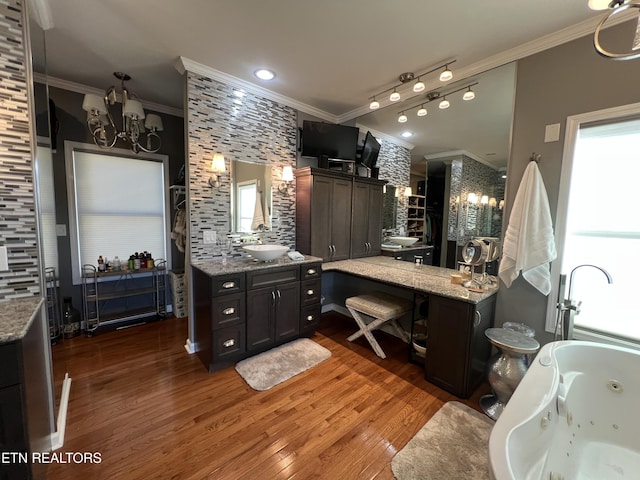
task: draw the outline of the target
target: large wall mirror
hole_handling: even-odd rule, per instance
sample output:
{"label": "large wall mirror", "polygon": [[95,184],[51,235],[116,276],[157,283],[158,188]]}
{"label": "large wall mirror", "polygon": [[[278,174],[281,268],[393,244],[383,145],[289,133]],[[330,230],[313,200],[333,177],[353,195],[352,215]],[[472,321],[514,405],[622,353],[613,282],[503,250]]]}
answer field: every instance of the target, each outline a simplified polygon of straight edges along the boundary
{"label": "large wall mirror", "polygon": [[231,230],[236,233],[262,232],[271,230],[272,226],[272,178],[271,166],[267,165],[234,160],[231,165],[231,181],[232,179],[230,218]]}
{"label": "large wall mirror", "polygon": [[[511,63],[462,80],[454,80],[446,84],[435,81],[423,93],[358,118],[358,123],[395,136],[407,138],[407,142],[415,146],[411,151],[411,182],[415,194],[417,182],[428,178],[426,192],[427,213],[435,235],[426,242],[435,246],[435,264],[455,267],[458,246],[473,237],[500,237],[502,229],[502,215],[501,202],[504,198],[505,173],[509,155],[511,124],[513,113],[516,72],[516,63]],[[458,91],[447,96],[450,106],[445,109],[438,108],[440,101],[449,92]],[[475,93],[475,99],[468,101],[463,100],[462,96],[470,87]],[[396,209],[397,228],[403,227],[399,222],[403,202]],[[428,113],[422,116],[417,115],[418,108],[423,104]],[[398,116],[403,111],[407,117],[406,123],[398,123]],[[477,203],[469,203],[469,194],[473,194],[470,199],[477,198]]]}

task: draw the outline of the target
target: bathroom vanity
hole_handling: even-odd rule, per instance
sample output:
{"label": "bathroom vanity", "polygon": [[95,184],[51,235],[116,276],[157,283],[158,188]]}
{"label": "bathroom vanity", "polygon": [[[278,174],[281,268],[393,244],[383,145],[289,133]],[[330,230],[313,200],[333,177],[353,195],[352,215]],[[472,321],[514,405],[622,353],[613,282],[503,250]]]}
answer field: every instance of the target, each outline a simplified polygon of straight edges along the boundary
{"label": "bathroom vanity", "polygon": [[193,262],[192,267],[195,349],[198,356],[210,372],[226,367],[242,359],[262,352],[293,339],[313,335],[320,320],[321,308],[321,258],[307,256],[301,261],[292,261],[286,256],[270,262],[260,262],[244,257],[235,257],[227,260],[226,265],[220,260]]}
{"label": "bathroom vanity", "polygon": [[394,294],[413,299],[415,306],[426,300],[429,304],[429,313],[427,319],[426,353],[423,360],[426,380],[461,398],[469,397],[485,376],[485,368],[491,352],[491,346],[483,332],[493,325],[497,286],[481,292],[473,292],[459,285],[452,284],[450,276],[455,270],[424,265],[418,267],[414,264],[395,260],[391,257],[381,256],[324,263],[322,271],[348,278],[332,278],[330,291],[326,292],[332,303],[344,306],[344,299],[354,294],[375,289],[393,288]]}

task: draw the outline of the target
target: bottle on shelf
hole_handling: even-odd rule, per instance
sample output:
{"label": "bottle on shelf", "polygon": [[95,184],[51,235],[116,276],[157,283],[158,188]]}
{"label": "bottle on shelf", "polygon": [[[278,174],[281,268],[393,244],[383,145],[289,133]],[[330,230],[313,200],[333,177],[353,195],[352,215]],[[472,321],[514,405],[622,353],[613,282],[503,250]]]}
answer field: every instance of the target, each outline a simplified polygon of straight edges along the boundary
{"label": "bottle on shelf", "polygon": [[102,256],[99,256],[98,261],[98,271],[102,272],[106,271],[106,265]]}
{"label": "bottle on shelf", "polygon": [[114,271],[120,271],[121,269],[121,262],[118,256],[115,256],[112,262],[112,266]]}
{"label": "bottle on shelf", "polygon": [[134,270],[139,270],[141,267],[141,258],[139,253],[137,252],[135,252],[134,257]]}

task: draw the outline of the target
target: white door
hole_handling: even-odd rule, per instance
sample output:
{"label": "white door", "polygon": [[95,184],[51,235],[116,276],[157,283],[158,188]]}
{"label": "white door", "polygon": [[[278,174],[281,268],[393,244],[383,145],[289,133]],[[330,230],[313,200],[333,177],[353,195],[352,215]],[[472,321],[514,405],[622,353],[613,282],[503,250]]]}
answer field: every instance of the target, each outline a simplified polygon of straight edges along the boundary
{"label": "white door", "polygon": [[[567,275],[565,299],[571,286],[571,299],[581,303],[579,314],[575,316],[574,338],[601,341],[640,348],[640,304],[636,301],[640,251],[640,144],[640,103],[621,107],[569,117],[567,123],[556,223],[556,243],[559,257],[552,265],[552,279],[555,288],[549,296],[546,328],[551,332],[556,330],[559,279],[561,274]],[[609,284],[606,276],[596,268],[576,267],[585,264],[600,267],[611,275],[613,282]]]}

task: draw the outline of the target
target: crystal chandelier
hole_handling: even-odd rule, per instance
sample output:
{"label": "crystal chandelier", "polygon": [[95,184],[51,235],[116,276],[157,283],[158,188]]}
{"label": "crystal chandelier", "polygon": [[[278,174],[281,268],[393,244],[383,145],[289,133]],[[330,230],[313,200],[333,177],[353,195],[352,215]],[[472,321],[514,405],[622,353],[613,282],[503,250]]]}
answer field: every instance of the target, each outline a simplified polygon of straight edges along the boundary
{"label": "crystal chandelier", "polygon": [[[142,151],[152,153],[157,152],[161,146],[161,140],[157,132],[164,131],[161,117],[156,114],[145,114],[140,100],[126,88],[125,82],[132,78],[123,72],[114,72],[114,76],[121,81],[122,117],[121,130],[117,127],[109,110],[117,101],[117,93],[114,85],[107,89],[103,97],[93,94],[85,94],[82,107],[87,112],[87,125],[96,145],[105,148],[113,148],[119,139],[125,142],[132,151],[136,153]],[[143,143],[143,136],[147,137]]]}

